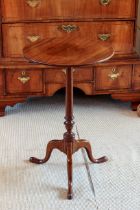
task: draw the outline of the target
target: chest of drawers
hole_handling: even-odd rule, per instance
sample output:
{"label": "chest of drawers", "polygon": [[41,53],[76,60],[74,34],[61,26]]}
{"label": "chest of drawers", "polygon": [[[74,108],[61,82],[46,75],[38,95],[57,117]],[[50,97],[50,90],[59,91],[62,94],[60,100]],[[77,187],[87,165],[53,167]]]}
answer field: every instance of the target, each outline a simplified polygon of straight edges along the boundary
{"label": "chest of drawers", "polygon": [[74,73],[74,87],[80,89],[85,93],[89,95],[105,94],[109,94],[114,98],[126,101],[131,101],[134,110],[140,101],[140,58],[136,50],[137,23],[138,5],[138,0],[52,0],[0,0],[1,22],[1,31],[0,38],[1,42],[0,75],[0,116],[4,115],[6,105],[11,105],[26,100],[27,97],[34,96],[51,96],[58,90],[65,87],[65,69],[60,70],[49,67],[28,63],[23,56],[23,48],[28,45],[41,39],[59,36],[74,36],[91,38],[103,42],[107,42],[111,44],[116,52],[114,58],[109,61],[91,68],[73,69]]}

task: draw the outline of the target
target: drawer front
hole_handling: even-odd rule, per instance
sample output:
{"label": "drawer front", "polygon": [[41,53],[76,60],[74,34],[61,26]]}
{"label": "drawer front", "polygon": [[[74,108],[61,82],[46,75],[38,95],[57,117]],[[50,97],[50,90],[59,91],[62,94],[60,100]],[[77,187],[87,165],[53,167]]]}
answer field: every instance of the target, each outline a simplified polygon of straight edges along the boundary
{"label": "drawer front", "polygon": [[42,70],[10,70],[6,72],[6,92],[9,93],[13,94],[16,93],[38,93],[43,91],[43,83]]}
{"label": "drawer front", "polygon": [[4,81],[3,70],[0,70],[0,95],[3,95],[4,91]]}
{"label": "drawer front", "polygon": [[23,57],[23,48],[28,45],[34,42],[45,38],[69,36],[73,36],[84,37],[93,39],[98,40],[102,43],[102,42],[106,42],[111,43],[116,53],[121,54],[127,54],[133,52],[133,41],[134,23],[130,21],[112,21],[107,22],[65,22],[64,24],[60,23],[51,23],[21,24],[4,24],[2,29],[3,33],[3,52],[5,57]]}
{"label": "drawer front", "polygon": [[96,90],[114,90],[123,89],[127,89],[131,88],[131,80],[132,66],[126,65],[127,66],[123,66],[101,67],[97,67],[95,71],[96,73]]}
{"label": "drawer front", "polygon": [[133,89],[136,90],[140,90],[140,65],[135,65],[134,68],[133,81]]}
{"label": "drawer front", "polygon": [[[65,68],[63,69],[50,69],[46,70],[45,79],[46,77],[45,81],[48,83],[63,83],[63,85],[66,81],[66,70]],[[93,72],[92,68],[73,68],[73,74],[74,82],[78,82],[77,83],[81,82],[85,82],[92,81],[93,79]]]}
{"label": "drawer front", "polygon": [[25,20],[29,20],[62,19],[63,18],[72,19],[78,18],[76,19],[87,18],[124,18],[135,17],[135,8],[136,0],[105,0],[107,1],[101,0],[47,0],[10,0],[12,1],[6,0],[2,0],[2,12],[3,20],[6,21]]}

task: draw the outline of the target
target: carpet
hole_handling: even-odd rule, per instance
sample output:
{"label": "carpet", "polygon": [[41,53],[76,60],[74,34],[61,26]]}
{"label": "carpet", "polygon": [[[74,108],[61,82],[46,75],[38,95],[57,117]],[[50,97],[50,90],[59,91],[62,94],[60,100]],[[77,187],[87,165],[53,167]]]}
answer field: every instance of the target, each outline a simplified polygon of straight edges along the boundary
{"label": "carpet", "polygon": [[46,164],[40,165],[31,164],[28,160],[30,156],[35,156],[40,158],[44,158],[46,146],[49,140],[56,138],[61,139],[65,130],[63,125],[64,117],[64,95],[59,93],[52,97],[42,98],[31,98],[26,103],[18,104],[13,107],[6,107],[6,117],[0,118],[0,210],[94,210],[140,210],[140,166],[139,162],[140,156],[140,118],[138,118],[136,112],[131,111],[128,103],[123,103],[113,100],[106,96],[95,96],[93,97],[81,95],[76,95],[74,102],[75,121],[80,137],[89,140],[92,146],[94,156],[99,157],[106,154],[110,160],[108,162],[98,165],[90,163],[83,150],[76,152],[73,157],[73,186],[74,196],[73,200],[66,200],[67,190],[67,181],[66,156],[57,150],[54,151],[50,159]]}

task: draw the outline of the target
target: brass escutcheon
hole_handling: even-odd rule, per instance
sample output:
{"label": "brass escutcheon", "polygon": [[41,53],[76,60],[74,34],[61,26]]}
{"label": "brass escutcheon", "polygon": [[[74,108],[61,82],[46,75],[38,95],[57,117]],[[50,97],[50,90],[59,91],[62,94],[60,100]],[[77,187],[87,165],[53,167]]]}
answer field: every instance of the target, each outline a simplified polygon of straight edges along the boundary
{"label": "brass escutcheon", "polygon": [[122,76],[121,75],[117,70],[116,68],[113,68],[111,72],[111,73],[108,74],[108,76],[111,80],[115,80],[119,78],[118,77]]}
{"label": "brass escutcheon", "polygon": [[21,83],[26,84],[30,79],[30,77],[28,76],[26,76],[26,72],[24,71],[22,71],[21,74],[20,78],[19,76],[18,79]]}
{"label": "brass escutcheon", "polygon": [[108,4],[112,1],[110,0],[100,0],[100,2],[103,6],[110,5]]}
{"label": "brass escutcheon", "polygon": [[41,0],[26,0],[26,2],[30,7],[34,8],[38,6],[41,2]]}
{"label": "brass escutcheon", "polygon": [[63,31],[69,33],[79,30],[79,26],[73,25],[69,25],[71,24],[67,25],[62,25],[58,26],[58,29]]}
{"label": "brass escutcheon", "polygon": [[98,38],[103,41],[107,41],[111,36],[111,34],[98,34]]}
{"label": "brass escutcheon", "polygon": [[38,41],[40,38],[40,36],[38,35],[34,35],[30,36],[27,36],[27,39],[31,42],[33,43],[34,42]]}

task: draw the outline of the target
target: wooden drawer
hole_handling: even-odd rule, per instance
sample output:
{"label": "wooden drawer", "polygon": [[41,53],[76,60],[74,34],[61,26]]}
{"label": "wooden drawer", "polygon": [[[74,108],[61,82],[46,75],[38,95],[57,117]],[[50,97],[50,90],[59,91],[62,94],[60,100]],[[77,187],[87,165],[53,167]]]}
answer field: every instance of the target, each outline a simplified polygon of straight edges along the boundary
{"label": "wooden drawer", "polygon": [[4,79],[3,70],[1,68],[0,73],[0,95],[3,95],[4,93]]}
{"label": "wooden drawer", "polygon": [[6,92],[9,93],[13,94],[16,93],[38,93],[43,91],[43,83],[42,70],[8,70],[6,73]]}
{"label": "wooden drawer", "polygon": [[107,3],[103,3],[103,0],[76,0],[78,1],[72,0],[18,0],[2,0],[2,11],[3,21],[7,21],[28,20],[34,20],[57,19],[68,19],[95,18],[124,18],[135,17],[135,8],[136,0],[111,0],[111,1]]}
{"label": "wooden drawer", "polygon": [[140,65],[135,65],[134,68],[133,81],[133,89],[136,90],[140,90]]}
{"label": "wooden drawer", "polygon": [[[66,81],[66,70],[64,69],[59,69],[61,70],[55,69],[48,69],[47,71],[46,69],[45,79],[46,77],[45,81],[48,83],[65,83]],[[73,72],[74,82],[85,82],[92,81],[93,79],[93,72],[92,68],[73,68]]]}
{"label": "wooden drawer", "polygon": [[131,80],[132,66],[126,65],[127,66],[122,66],[102,67],[98,67],[95,69],[96,75],[96,90],[114,90],[123,89],[127,89],[131,88]]}
{"label": "wooden drawer", "polygon": [[3,52],[5,57],[23,57],[23,48],[33,42],[46,38],[67,36],[74,36],[90,38],[97,40],[100,40],[101,43],[105,41],[111,43],[116,53],[122,54],[129,53],[133,52],[133,41],[134,23],[130,21],[110,21],[108,22],[67,22],[63,24],[61,23],[50,23],[20,24],[4,24],[2,29],[3,33]]}

